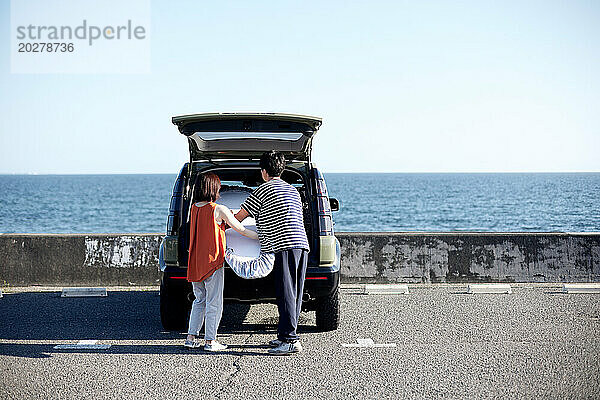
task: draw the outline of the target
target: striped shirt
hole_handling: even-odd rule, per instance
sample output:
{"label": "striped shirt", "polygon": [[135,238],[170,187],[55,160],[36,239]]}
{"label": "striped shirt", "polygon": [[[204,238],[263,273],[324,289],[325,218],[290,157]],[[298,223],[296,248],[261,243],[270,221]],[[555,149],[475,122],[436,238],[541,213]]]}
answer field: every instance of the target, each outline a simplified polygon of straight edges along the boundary
{"label": "striped shirt", "polygon": [[309,250],[308,242],[303,220],[303,210],[302,203],[299,193],[295,188],[279,178],[275,178],[261,185],[251,193],[240,207],[246,211],[256,220],[257,231],[261,247],[261,251],[270,253],[297,248]]}

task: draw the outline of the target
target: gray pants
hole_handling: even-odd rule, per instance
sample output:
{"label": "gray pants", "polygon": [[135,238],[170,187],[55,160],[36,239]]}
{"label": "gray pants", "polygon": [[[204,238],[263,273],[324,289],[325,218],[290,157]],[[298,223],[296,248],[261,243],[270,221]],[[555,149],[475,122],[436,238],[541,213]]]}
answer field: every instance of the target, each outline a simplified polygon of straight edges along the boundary
{"label": "gray pants", "polygon": [[216,340],[217,330],[222,316],[223,308],[224,267],[216,271],[208,278],[201,282],[192,282],[193,290],[195,297],[190,314],[188,333],[190,335],[198,335],[205,321],[205,340]]}

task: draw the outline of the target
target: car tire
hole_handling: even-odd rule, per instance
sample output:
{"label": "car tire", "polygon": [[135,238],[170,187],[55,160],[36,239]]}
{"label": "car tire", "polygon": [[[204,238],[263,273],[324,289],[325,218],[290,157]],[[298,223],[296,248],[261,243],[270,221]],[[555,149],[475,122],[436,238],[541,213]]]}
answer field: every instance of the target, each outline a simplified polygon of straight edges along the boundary
{"label": "car tire", "polygon": [[319,330],[324,331],[330,331],[335,330],[339,327],[340,315],[339,292],[339,288],[336,288],[334,292],[329,296],[317,299],[315,304],[316,318],[316,325]]}
{"label": "car tire", "polygon": [[185,296],[179,293],[176,293],[173,288],[161,281],[160,290],[160,315],[163,328],[168,331],[180,331],[186,329],[189,308]]}

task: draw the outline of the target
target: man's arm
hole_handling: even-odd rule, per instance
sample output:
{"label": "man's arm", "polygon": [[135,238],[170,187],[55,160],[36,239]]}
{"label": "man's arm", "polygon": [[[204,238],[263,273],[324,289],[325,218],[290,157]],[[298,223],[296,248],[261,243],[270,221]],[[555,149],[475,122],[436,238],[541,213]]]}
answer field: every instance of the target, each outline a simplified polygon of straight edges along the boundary
{"label": "man's arm", "polygon": [[240,222],[241,222],[249,216],[249,214],[246,210],[242,209],[235,214],[235,218]]}

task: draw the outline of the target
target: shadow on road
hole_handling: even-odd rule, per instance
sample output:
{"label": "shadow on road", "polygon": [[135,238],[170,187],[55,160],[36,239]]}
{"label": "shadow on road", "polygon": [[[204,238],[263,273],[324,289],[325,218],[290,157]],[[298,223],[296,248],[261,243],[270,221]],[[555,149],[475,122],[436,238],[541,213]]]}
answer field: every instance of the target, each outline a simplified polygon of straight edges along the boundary
{"label": "shadow on road", "polygon": [[[2,320],[0,327],[0,339],[11,340],[77,341],[86,339],[103,340],[144,340],[144,344],[136,345],[114,345],[107,351],[118,354],[213,354],[184,348],[180,345],[171,345],[145,344],[150,340],[161,340],[184,339],[184,333],[164,331],[160,321],[159,310],[159,296],[157,291],[134,291],[130,292],[109,292],[108,297],[72,298],[61,298],[58,292],[6,294],[0,301],[0,313]],[[224,339],[233,334],[276,333],[277,316],[273,315],[258,323],[243,323],[251,305],[239,304],[225,304],[219,334]],[[0,345],[0,354],[22,357],[50,357],[51,353],[70,352],[99,352],[94,350],[53,350],[54,344],[36,344],[6,343]],[[230,350],[221,354],[265,355],[265,352],[253,352],[255,346],[232,346]],[[298,332],[314,332],[316,327],[303,324],[302,319]]]}
{"label": "shadow on road", "polygon": [[0,304],[0,312],[5,323],[0,326],[0,339],[51,340],[79,340],[87,338],[100,339],[165,339],[179,337],[179,333],[163,332],[158,312],[159,306],[158,292],[109,292],[108,297],[72,298],[61,298],[59,293],[22,293],[5,295]]}
{"label": "shadow on road", "polygon": [[181,343],[170,345],[159,344],[123,345],[111,345],[110,349],[102,350],[87,350],[83,349],[71,350],[64,350],[54,349],[55,344],[0,344],[0,354],[17,357],[34,358],[47,358],[51,357],[55,354],[131,354],[142,355],[146,354],[169,355],[180,354],[184,355],[221,356],[227,355],[242,356],[270,356],[267,352],[268,346],[262,346],[249,345],[239,346],[230,346],[227,350],[218,352],[207,352],[201,349],[187,349],[182,346],[183,340]]}

